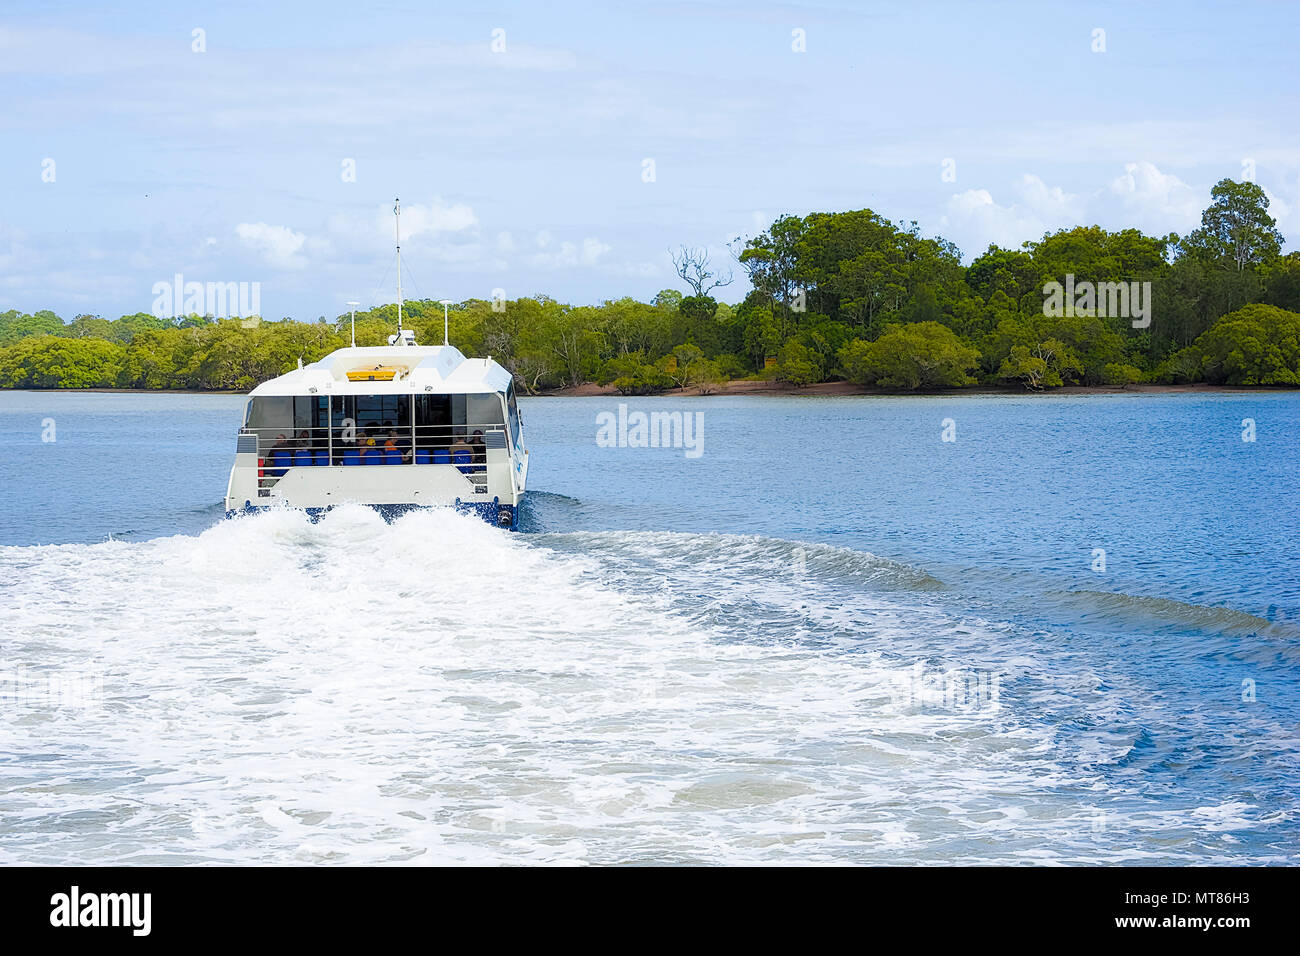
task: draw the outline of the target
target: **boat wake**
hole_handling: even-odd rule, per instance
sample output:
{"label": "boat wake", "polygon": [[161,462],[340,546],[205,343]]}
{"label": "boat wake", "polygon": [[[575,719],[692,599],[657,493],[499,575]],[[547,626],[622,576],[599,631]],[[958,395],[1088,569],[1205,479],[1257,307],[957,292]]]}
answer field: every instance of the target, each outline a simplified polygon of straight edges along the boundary
{"label": "boat wake", "polygon": [[[1168,725],[1139,682],[1070,646],[1005,622],[958,615],[945,601],[945,588],[925,571],[846,549],[750,536],[624,532],[509,534],[447,509],[420,510],[388,522],[366,507],[341,506],[315,522],[292,510],[224,520],[200,534],[132,542],[0,548],[5,686],[20,688],[0,725],[0,863],[757,862],[1211,862],[1295,860],[1288,819],[1239,794],[1182,791],[1173,772],[1154,781],[1172,792],[1155,810],[1129,764],[1146,753],[1143,734],[1166,746]],[[99,680],[77,700],[48,690],[74,673]],[[1261,748],[1282,731],[1260,722]],[[1173,808],[1182,808],[1177,839],[1169,839]]]}

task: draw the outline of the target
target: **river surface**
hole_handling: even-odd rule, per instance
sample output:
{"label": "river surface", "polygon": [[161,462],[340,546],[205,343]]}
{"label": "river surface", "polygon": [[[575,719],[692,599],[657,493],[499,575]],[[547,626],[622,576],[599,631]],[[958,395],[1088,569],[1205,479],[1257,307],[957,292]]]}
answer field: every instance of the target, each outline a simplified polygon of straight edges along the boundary
{"label": "river surface", "polygon": [[1300,403],[1297,393],[1056,396],[626,399],[627,411],[702,413],[700,451],[598,443],[598,419],[621,400],[552,398],[521,402],[533,462],[520,534],[441,509],[388,521],[356,505],[312,522],[294,511],[225,520],[221,504],[244,400],[237,396],[2,392],[0,409],[0,863],[942,863],[1275,864],[1300,862]]}

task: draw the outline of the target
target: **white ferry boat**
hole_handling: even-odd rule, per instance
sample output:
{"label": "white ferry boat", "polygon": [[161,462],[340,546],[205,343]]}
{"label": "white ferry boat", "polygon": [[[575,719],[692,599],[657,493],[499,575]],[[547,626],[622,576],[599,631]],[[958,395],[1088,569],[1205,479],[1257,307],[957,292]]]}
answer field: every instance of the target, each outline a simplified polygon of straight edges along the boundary
{"label": "white ferry boat", "polygon": [[342,503],[363,503],[388,513],[424,506],[447,506],[476,511],[499,526],[517,529],[529,463],[510,371],[490,359],[469,359],[447,342],[445,325],[443,346],[417,346],[413,331],[401,329],[400,244],[399,238],[398,330],[386,347],[355,347],[342,348],[311,364],[260,384],[250,393],[225,499],[227,514],[286,506],[317,514]]}

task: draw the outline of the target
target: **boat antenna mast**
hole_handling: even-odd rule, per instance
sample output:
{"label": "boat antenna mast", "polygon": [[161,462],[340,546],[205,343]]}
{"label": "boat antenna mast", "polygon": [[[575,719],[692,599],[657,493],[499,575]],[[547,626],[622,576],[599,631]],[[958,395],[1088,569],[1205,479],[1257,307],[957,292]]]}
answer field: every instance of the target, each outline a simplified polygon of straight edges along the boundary
{"label": "boat antenna mast", "polygon": [[355,315],[356,307],[362,303],[354,300],[349,300],[346,304],[351,308],[351,347],[356,349],[355,332]]}
{"label": "boat antenna mast", "polygon": [[395,216],[396,247],[397,259],[397,298],[398,320],[398,338],[401,339],[402,327],[402,308],[403,304],[401,280],[401,257],[400,234],[400,198],[395,200],[394,212]]}
{"label": "boat antenna mast", "polygon": [[444,307],[444,346],[449,345],[448,328],[448,307],[453,304],[452,300],[444,299],[439,301]]}

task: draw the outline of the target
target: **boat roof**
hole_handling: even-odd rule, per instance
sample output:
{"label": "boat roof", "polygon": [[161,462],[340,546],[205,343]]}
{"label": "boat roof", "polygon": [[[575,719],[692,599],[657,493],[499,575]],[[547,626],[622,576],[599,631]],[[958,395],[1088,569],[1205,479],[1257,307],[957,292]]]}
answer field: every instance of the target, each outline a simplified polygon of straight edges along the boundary
{"label": "boat roof", "polygon": [[[350,347],[336,350],[318,361],[264,382],[252,390],[251,397],[320,394],[400,394],[429,392],[447,394],[465,394],[491,392],[504,393],[512,380],[511,373],[492,359],[468,359],[457,348],[450,346],[397,345],[375,347]],[[380,368],[397,370],[390,380],[350,380],[349,374]]]}

